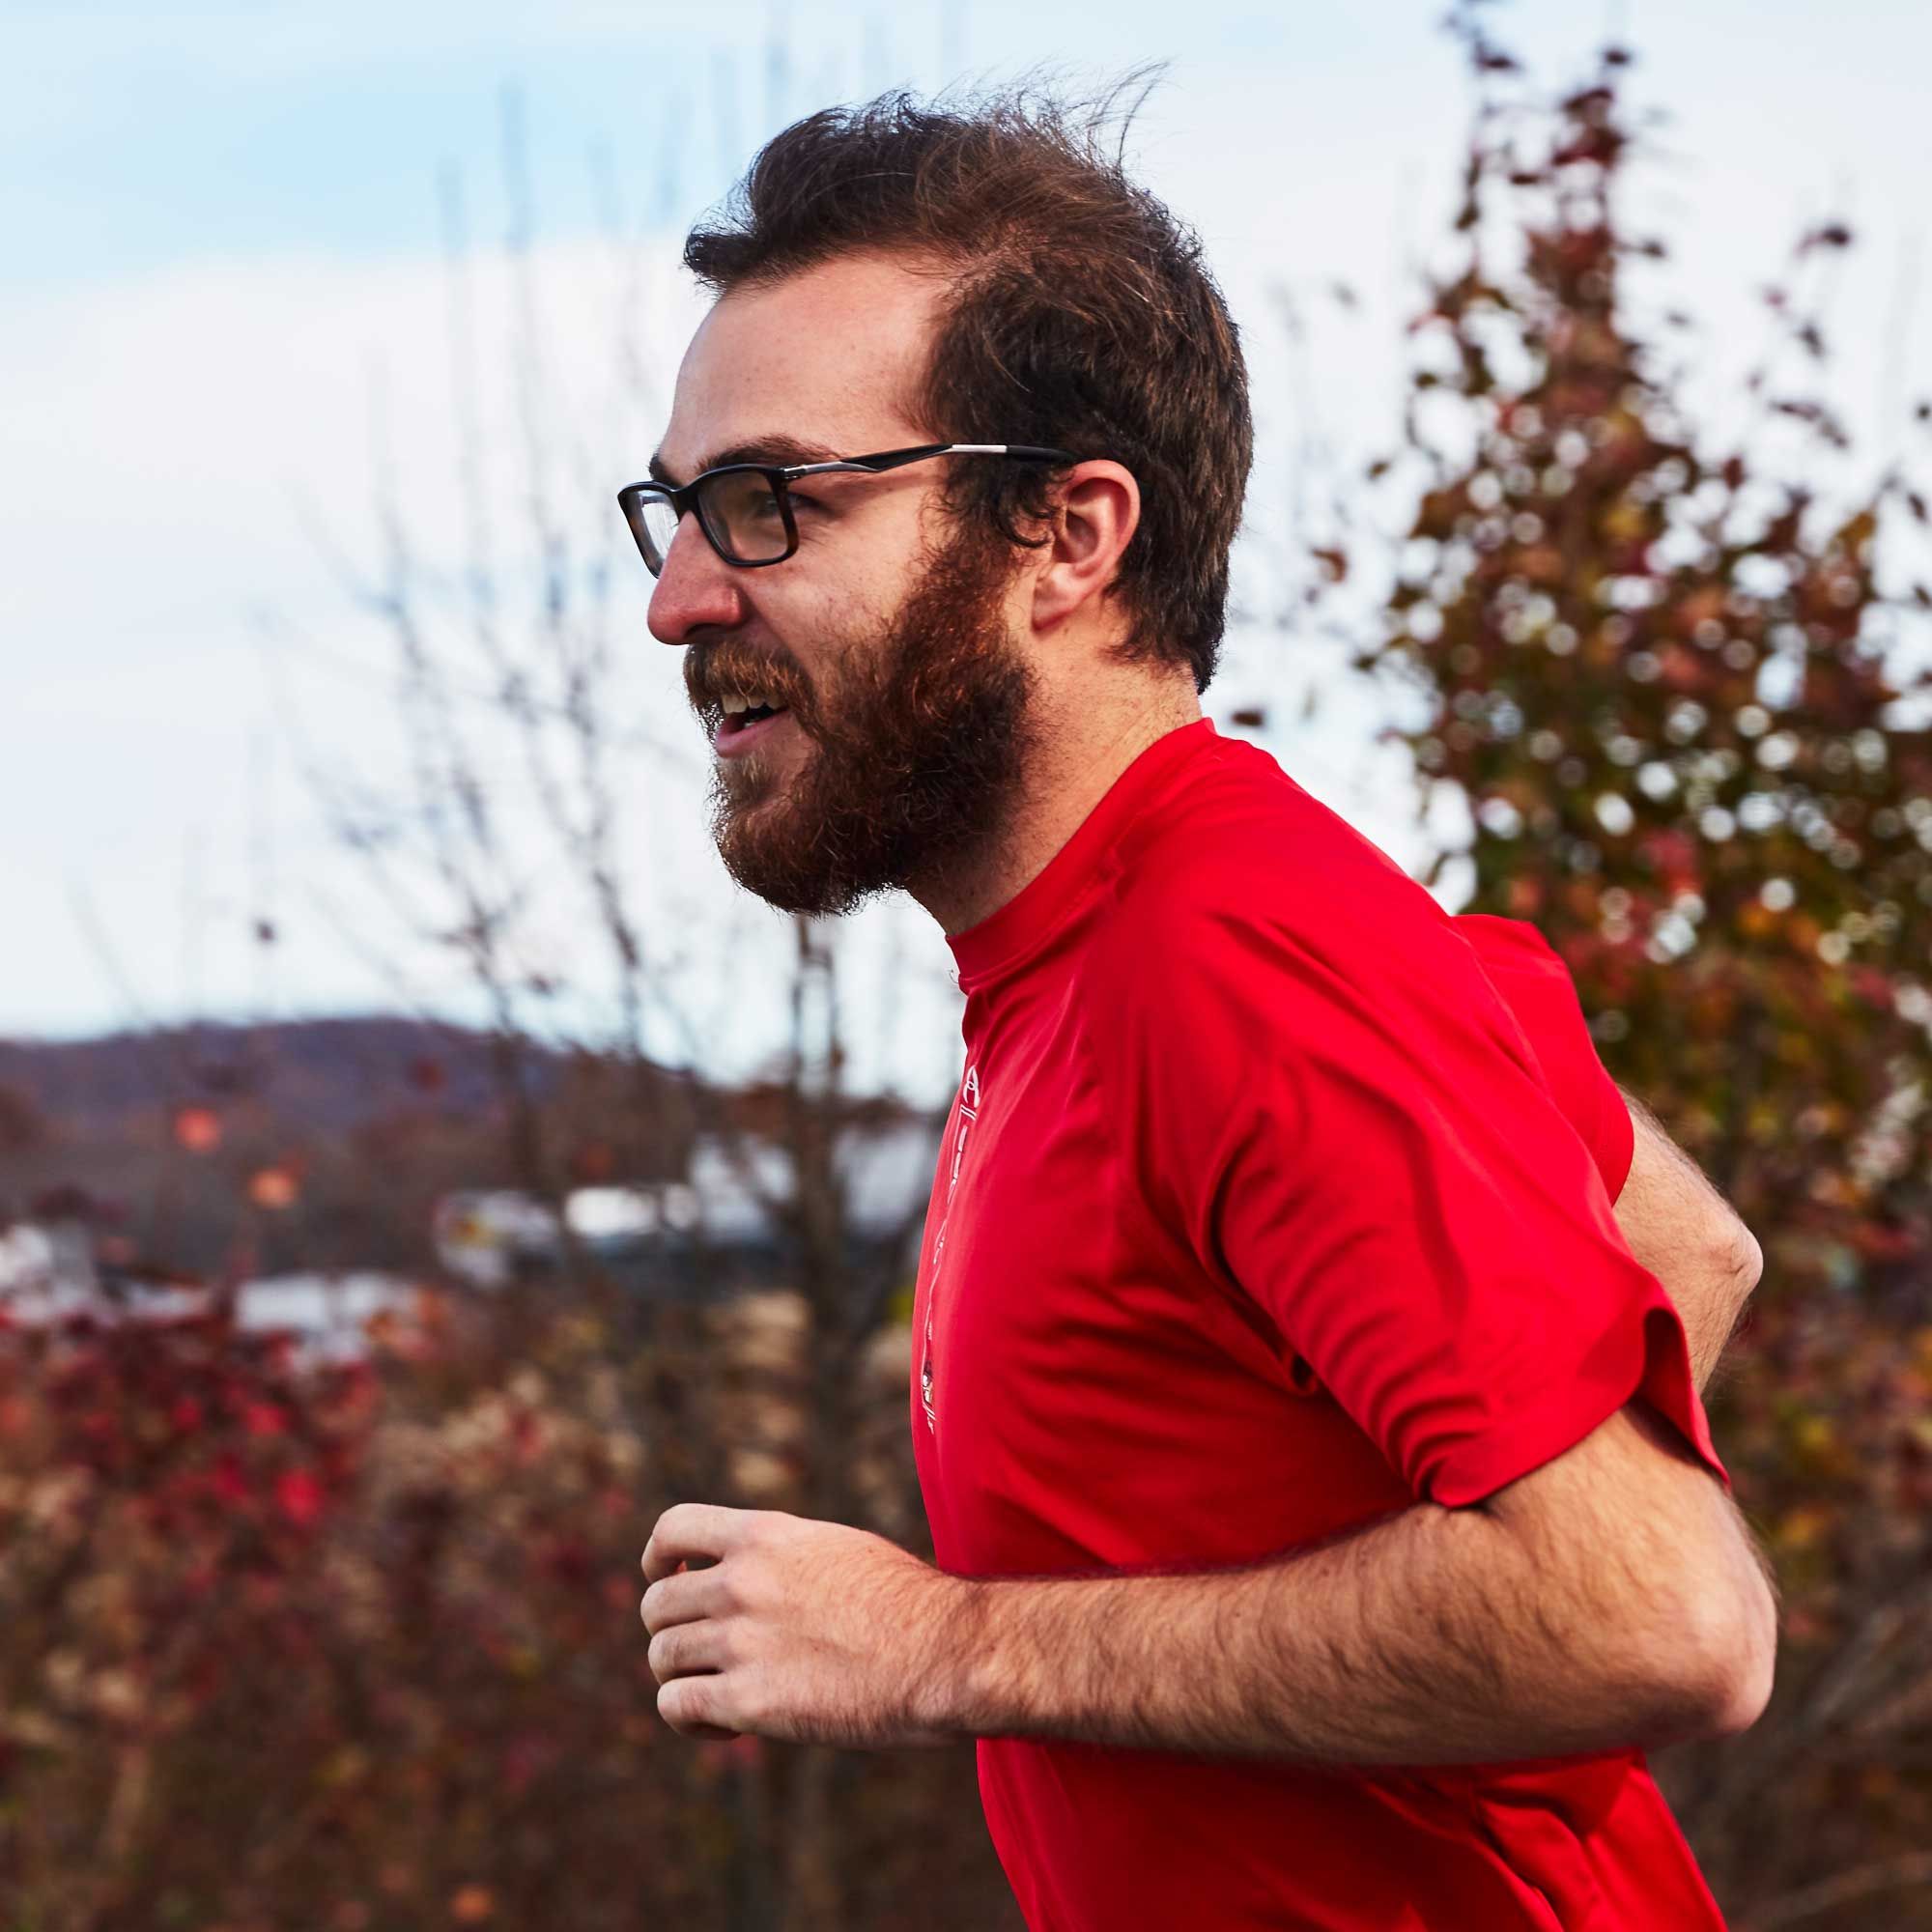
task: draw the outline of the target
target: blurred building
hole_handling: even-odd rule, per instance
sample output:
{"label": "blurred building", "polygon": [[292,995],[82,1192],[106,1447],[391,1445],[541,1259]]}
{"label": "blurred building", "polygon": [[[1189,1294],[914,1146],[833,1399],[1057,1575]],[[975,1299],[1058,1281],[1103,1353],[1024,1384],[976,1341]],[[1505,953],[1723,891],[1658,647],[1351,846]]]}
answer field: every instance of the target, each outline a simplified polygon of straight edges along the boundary
{"label": "blurred building", "polygon": [[[553,1272],[563,1261],[566,1234],[586,1258],[644,1293],[700,1299],[781,1281],[787,1273],[797,1214],[793,1164],[784,1150],[762,1136],[697,1136],[684,1179],[646,1184],[582,1187],[565,1196],[560,1212],[528,1193],[505,1189],[451,1191],[436,1203],[433,1231],[438,1261],[450,1274],[482,1289]],[[937,1154],[939,1127],[923,1117],[906,1116],[879,1123],[855,1124],[841,1133],[833,1155],[847,1259],[856,1267],[912,1265]]]}

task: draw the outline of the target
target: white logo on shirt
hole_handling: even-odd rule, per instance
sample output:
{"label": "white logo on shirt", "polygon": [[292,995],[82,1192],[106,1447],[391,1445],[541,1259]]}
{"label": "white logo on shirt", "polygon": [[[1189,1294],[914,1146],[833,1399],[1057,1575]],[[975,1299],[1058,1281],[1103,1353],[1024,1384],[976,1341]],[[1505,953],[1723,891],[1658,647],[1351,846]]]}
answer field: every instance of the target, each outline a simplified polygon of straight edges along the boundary
{"label": "white logo on shirt", "polygon": [[969,1065],[962,1083],[957,1109],[957,1123],[952,1136],[945,1209],[934,1242],[931,1271],[927,1289],[927,1309],[921,1372],[922,1406],[930,1429],[936,1432],[935,1388],[935,1366],[933,1349],[933,1311],[943,1258],[952,1198],[958,1182],[970,1130],[977,1118],[980,1096],[980,1088],[976,1065]]}

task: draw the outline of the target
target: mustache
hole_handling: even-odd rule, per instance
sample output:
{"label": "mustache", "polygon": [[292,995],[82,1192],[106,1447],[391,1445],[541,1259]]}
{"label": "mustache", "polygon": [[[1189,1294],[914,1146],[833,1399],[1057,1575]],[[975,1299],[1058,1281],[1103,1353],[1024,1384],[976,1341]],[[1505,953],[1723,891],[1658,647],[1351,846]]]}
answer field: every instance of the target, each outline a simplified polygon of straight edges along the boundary
{"label": "mustache", "polygon": [[688,646],[683,663],[684,678],[691,703],[700,711],[720,706],[726,692],[742,689],[764,691],[788,707],[796,707],[810,695],[809,682],[789,656],[753,652],[732,645]]}

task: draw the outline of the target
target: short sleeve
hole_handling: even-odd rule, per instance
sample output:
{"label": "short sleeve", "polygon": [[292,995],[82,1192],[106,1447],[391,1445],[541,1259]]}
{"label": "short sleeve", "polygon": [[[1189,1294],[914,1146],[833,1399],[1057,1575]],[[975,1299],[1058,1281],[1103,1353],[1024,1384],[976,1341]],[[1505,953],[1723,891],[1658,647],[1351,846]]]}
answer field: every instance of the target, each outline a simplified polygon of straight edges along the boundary
{"label": "short sleeve", "polygon": [[1259,1299],[1287,1343],[1420,1497],[1452,1507],[1477,1501],[1571,1447],[1625,1404],[1640,1397],[1673,1424],[1720,1480],[1679,1318],[1658,1281],[1628,1251],[1591,1154],[1557,1106],[1519,1027],[1463,937],[1430,897],[1377,856],[1326,876],[1275,848],[1264,869],[1214,860],[1168,871],[1096,951],[1094,992],[1105,1009],[1122,1153],[1145,1207],[1233,1292]]}
{"label": "short sleeve", "polygon": [[1599,1060],[1567,967],[1537,929],[1527,923],[1492,916],[1463,914],[1452,923],[1475,952],[1485,974],[1523,1030],[1558,1108],[1589,1148],[1609,1200],[1616,1201],[1629,1176],[1634,1151],[1634,1129],[1627,1103]]}

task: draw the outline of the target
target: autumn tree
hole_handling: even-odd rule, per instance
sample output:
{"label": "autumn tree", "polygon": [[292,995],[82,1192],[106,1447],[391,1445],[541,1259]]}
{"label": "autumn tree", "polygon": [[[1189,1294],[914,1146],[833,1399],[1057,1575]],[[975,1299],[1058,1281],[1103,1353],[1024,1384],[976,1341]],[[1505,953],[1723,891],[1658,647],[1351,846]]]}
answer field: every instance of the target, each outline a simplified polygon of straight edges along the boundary
{"label": "autumn tree", "polygon": [[1681,1756],[1666,1772],[1707,1871],[1743,1924],[1898,1924],[1899,1889],[1932,1880],[1919,1852],[1932,1829],[1932,1542],[1928,1542],[1932,1290],[1927,1268],[1932,912],[1932,688],[1903,650],[1932,593],[1900,576],[1921,543],[1927,502],[1896,466],[1836,496],[1815,480],[1845,469],[1853,441],[1833,411],[1817,271],[1854,242],[1838,221],[1804,233],[1785,279],[1767,293],[1768,351],[1736,378],[1750,416],[1742,437],[1716,443],[1689,406],[1678,314],[1642,322],[1632,283],[1662,274],[1663,243],[1630,230],[1619,198],[1644,148],[1626,99],[1630,55],[1611,47],[1588,83],[1551,101],[1535,94],[1471,5],[1453,18],[1479,82],[1451,261],[1428,281],[1399,454],[1372,468],[1370,489],[1419,496],[1391,563],[1380,631],[1358,662],[1390,689],[1425,798],[1447,788],[1468,810],[1467,845],[1438,855],[1433,880],[1463,867],[1468,908],[1535,921],[1569,963],[1605,1065],[1690,1150],[1761,1239],[1768,1264],[1754,1317],[1715,1397],[1720,1444],[1783,1580],[1785,1643],[1777,1701],[1748,1741]]}

